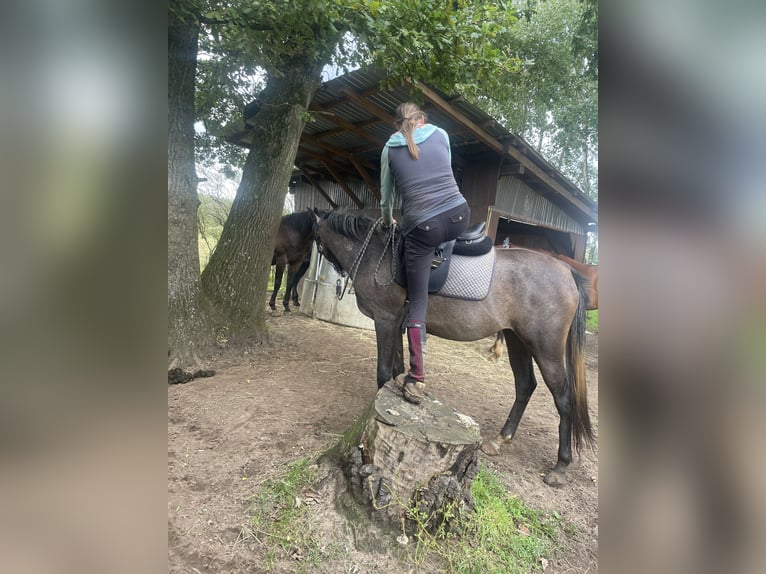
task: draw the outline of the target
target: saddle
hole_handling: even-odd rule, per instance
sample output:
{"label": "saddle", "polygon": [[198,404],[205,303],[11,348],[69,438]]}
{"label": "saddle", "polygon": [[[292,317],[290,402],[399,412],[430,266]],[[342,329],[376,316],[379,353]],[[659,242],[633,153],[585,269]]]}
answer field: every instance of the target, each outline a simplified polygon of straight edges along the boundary
{"label": "saddle", "polygon": [[436,247],[432,262],[429,283],[429,293],[436,293],[443,287],[448,275],[452,255],[469,257],[486,255],[493,247],[493,242],[491,238],[485,235],[487,223],[483,221],[467,228],[457,239],[443,243]]}

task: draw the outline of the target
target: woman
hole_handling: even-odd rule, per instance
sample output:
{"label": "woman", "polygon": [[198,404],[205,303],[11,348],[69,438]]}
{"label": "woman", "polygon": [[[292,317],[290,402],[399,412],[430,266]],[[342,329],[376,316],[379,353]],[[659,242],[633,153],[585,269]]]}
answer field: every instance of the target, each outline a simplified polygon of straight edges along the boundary
{"label": "woman", "polygon": [[409,305],[406,323],[410,357],[410,368],[404,380],[403,394],[407,401],[417,404],[422,401],[425,375],[424,357],[426,337],[426,317],[429,278],[435,247],[442,243],[456,238],[467,228],[470,216],[470,208],[459,190],[452,171],[449,137],[444,130],[426,122],[426,115],[415,103],[400,104],[396,111],[395,125],[398,131],[389,138],[381,153],[381,207],[384,227],[396,223],[392,217],[393,194],[395,184],[402,201],[402,220],[400,224],[405,242],[405,264]]}

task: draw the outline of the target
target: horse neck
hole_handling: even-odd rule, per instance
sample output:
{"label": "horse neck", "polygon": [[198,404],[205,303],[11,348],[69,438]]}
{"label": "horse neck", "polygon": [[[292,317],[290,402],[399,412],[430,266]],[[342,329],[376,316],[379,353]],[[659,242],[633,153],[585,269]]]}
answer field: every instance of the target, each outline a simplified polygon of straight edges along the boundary
{"label": "horse neck", "polygon": [[[323,230],[319,233],[322,239],[341,264],[343,268],[347,273],[356,275],[356,282],[361,283],[368,277],[372,279],[379,261],[382,272],[390,268],[390,254],[385,254],[381,262],[381,252],[384,246],[377,234],[373,235],[363,253],[361,253],[365,243],[364,239],[353,239],[328,229],[327,231]],[[356,263],[356,268],[352,269]]]}
{"label": "horse neck", "polygon": [[303,212],[294,215],[301,215],[293,220],[293,224],[287,229],[290,237],[289,243],[295,247],[296,254],[303,254],[308,251],[314,238],[313,221],[313,216],[307,212]]}

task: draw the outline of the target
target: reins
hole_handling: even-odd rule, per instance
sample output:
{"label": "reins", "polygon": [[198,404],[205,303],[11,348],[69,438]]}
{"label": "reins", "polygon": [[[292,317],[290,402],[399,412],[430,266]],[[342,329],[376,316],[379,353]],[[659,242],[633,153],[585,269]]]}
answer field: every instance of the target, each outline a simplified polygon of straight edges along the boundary
{"label": "reins", "polygon": [[[396,252],[396,247],[398,243],[395,238],[396,223],[390,226],[379,258],[376,265],[373,277],[376,285],[383,286],[388,286],[394,281],[396,270],[395,266]],[[342,288],[341,287],[341,277],[338,277],[336,284],[336,295],[339,301],[345,294],[349,280],[353,284],[364,256],[377,226],[383,222],[381,217],[372,224],[359,252],[352,264]],[[389,245],[391,246],[391,279],[387,282],[382,282],[378,280],[378,272]]]}

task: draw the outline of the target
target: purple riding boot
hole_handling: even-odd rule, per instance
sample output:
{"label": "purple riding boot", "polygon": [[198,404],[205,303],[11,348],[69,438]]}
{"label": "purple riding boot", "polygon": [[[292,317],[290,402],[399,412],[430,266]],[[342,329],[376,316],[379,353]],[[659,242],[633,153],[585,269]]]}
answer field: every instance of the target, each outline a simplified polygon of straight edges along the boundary
{"label": "purple riding boot", "polygon": [[425,366],[424,361],[426,341],[426,327],[425,323],[416,321],[408,321],[406,324],[410,358],[410,369],[404,379],[403,392],[404,398],[411,403],[418,404],[422,401],[425,395],[423,391],[425,387],[424,381],[425,373]]}

